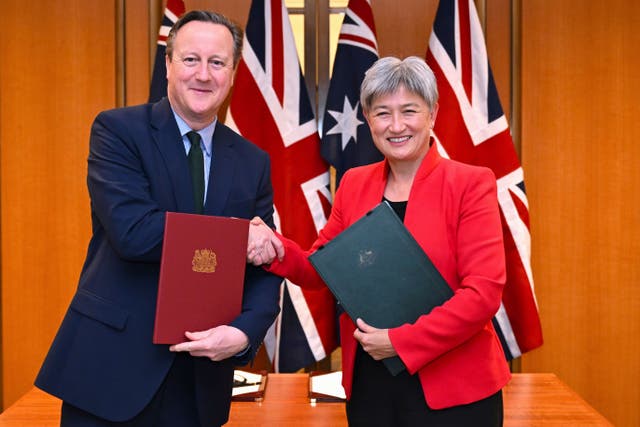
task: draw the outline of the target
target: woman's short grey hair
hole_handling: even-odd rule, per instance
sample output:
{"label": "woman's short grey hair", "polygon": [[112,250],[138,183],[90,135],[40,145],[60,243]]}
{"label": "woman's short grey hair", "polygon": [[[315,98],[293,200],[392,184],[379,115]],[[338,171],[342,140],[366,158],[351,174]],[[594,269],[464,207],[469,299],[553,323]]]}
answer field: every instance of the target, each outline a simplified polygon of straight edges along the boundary
{"label": "woman's short grey hair", "polygon": [[430,110],[434,108],[438,99],[438,93],[436,80],[432,71],[422,58],[411,56],[401,60],[395,57],[383,57],[376,61],[366,72],[361,86],[360,103],[364,112],[370,111],[373,103],[378,97],[396,92],[402,86],[412,93],[421,97],[426,103]]}

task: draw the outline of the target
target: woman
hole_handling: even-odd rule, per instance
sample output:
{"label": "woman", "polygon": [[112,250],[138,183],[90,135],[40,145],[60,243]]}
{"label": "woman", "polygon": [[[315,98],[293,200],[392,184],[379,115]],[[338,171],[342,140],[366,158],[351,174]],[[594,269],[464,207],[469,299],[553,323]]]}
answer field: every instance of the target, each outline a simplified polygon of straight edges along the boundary
{"label": "woman", "polygon": [[[379,60],[368,70],[362,84],[360,101],[375,144],[384,157],[382,162],[349,170],[342,178],[329,220],[309,252],[303,251],[296,243],[281,236],[272,246],[264,245],[265,241],[250,245],[247,259],[255,264],[270,262],[266,269],[306,288],[325,286],[307,259],[308,255],[343,231],[383,200],[387,200],[454,291],[454,296],[443,305],[420,317],[416,322],[389,329],[377,329],[356,318],[357,325],[344,312],[340,317],[343,375],[343,383],[347,396],[347,416],[350,426],[406,426],[441,425],[502,426],[503,411],[501,389],[510,379],[509,369],[491,321],[499,307],[506,274],[495,178],[489,169],[463,164],[441,157],[431,136],[438,109],[436,80],[432,72],[422,59],[410,57],[403,60],[387,57]],[[398,354],[408,369],[395,377],[390,374],[380,360]],[[284,256],[274,260],[274,254],[283,250]],[[255,220],[253,228],[267,228]]]}

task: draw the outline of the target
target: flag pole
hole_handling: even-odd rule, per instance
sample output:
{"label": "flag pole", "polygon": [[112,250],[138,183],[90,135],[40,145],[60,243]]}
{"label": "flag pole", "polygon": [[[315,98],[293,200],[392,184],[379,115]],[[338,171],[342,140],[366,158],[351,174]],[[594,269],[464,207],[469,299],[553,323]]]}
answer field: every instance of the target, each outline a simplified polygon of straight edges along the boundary
{"label": "flag pole", "polygon": [[149,15],[148,15],[150,26],[149,24],[148,43],[149,67],[149,82],[150,82],[153,74],[156,52],[158,36],[158,28],[160,27],[163,14],[162,0],[149,0]]}
{"label": "flag pole", "polygon": [[522,147],[521,134],[521,53],[521,17],[520,2],[511,0],[511,48],[512,46],[511,58],[511,132],[517,154],[522,164],[521,145]]}
{"label": "flag pole", "polygon": [[[328,36],[330,31],[329,16],[329,0],[318,0],[317,19],[316,21],[317,25],[316,38],[317,36],[317,79],[318,83],[317,100],[317,108],[318,128],[320,133],[322,132],[323,120],[325,111],[329,86],[330,70],[329,71],[330,57],[330,39]],[[328,35],[322,37],[319,35]]]}
{"label": "flag pole", "polygon": [[116,74],[116,107],[122,107],[126,105],[126,39],[125,0],[116,0],[116,47],[115,45],[116,52]]}
{"label": "flag pole", "polygon": [[316,88],[317,74],[317,64],[316,60],[317,54],[317,6],[315,0],[305,0],[303,13],[304,19],[304,68],[303,72],[308,95],[312,110],[316,116],[318,111],[317,104],[317,92]]}

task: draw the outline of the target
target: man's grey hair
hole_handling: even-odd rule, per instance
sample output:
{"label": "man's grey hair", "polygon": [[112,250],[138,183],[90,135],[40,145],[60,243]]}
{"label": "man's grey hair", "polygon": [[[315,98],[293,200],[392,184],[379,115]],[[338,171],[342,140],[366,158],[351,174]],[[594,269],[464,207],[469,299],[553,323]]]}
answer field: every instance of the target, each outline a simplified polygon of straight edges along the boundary
{"label": "man's grey hair", "polygon": [[240,27],[234,22],[225,16],[216,12],[200,10],[192,10],[181,17],[172,27],[167,37],[166,54],[170,61],[172,59],[173,47],[178,31],[186,24],[193,21],[206,22],[223,25],[229,29],[233,39],[233,66],[236,67],[241,59],[244,33]]}

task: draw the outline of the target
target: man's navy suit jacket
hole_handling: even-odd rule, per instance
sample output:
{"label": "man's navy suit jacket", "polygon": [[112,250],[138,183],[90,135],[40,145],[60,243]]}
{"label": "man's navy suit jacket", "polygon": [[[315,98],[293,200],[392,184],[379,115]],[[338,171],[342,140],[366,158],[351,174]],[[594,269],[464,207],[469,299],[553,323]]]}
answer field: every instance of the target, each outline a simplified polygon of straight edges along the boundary
{"label": "man's navy suit jacket", "polygon": [[[79,408],[111,421],[127,420],[138,414],[151,399],[164,379],[175,357],[166,346],[152,344],[160,260],[166,211],[194,213],[192,186],[183,142],[167,98],[155,103],[100,112],[92,126],[87,181],[91,200],[92,234],[77,290],[35,382],[36,386]],[[219,122],[214,133],[212,162],[204,214],[245,218],[259,216],[273,226],[273,204],[269,159],[266,153]],[[242,314],[230,324],[246,333],[250,341],[250,351],[242,357],[215,363],[206,358],[196,358],[198,396],[210,402],[212,412],[220,415],[220,425],[226,421],[232,385],[233,365],[247,363],[254,355],[278,312],[279,278],[247,265]]]}

